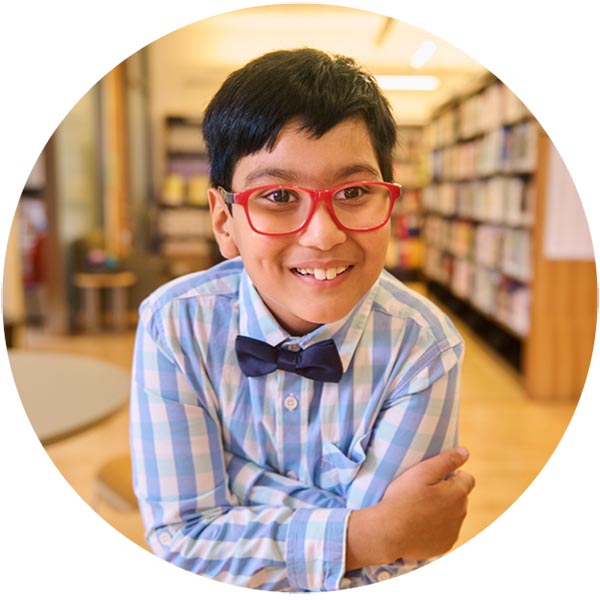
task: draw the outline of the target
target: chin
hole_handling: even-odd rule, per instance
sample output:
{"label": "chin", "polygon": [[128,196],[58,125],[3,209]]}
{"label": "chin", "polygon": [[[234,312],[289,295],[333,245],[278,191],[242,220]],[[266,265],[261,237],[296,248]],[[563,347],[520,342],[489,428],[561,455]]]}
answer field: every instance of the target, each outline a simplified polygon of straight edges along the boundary
{"label": "chin", "polygon": [[347,310],[338,308],[337,310],[332,310],[330,308],[327,310],[311,312],[311,314],[302,317],[307,323],[311,323],[315,325],[315,327],[329,323],[333,323],[346,317],[352,309],[348,308]]}

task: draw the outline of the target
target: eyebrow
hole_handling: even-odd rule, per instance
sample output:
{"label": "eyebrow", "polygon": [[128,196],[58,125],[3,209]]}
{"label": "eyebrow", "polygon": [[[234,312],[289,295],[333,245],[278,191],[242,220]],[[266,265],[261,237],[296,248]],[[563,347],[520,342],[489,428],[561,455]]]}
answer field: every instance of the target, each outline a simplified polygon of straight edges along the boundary
{"label": "eyebrow", "polygon": [[372,165],[365,163],[358,163],[344,167],[337,172],[337,177],[345,177],[359,173],[367,172],[374,176],[378,178],[381,177],[379,170],[374,168]]}
{"label": "eyebrow", "polygon": [[[260,168],[250,173],[245,177],[244,184],[247,187],[256,181],[264,177],[269,177],[282,180],[288,182],[298,184],[301,179],[301,175],[295,171],[274,167]],[[335,178],[340,179],[345,178],[358,173],[369,173],[377,178],[381,177],[379,170],[366,163],[358,163],[343,167],[335,173]]]}
{"label": "eyebrow", "polygon": [[244,181],[244,185],[247,186],[264,177],[269,177],[279,179],[290,182],[298,182],[299,178],[298,174],[293,171],[274,167],[267,167],[265,168],[260,168],[248,174]]}

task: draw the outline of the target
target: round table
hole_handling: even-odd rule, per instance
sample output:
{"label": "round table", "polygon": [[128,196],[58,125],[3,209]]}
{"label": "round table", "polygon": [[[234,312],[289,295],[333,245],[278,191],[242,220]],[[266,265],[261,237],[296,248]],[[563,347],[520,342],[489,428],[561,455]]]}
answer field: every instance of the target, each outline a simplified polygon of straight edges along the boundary
{"label": "round table", "polygon": [[8,354],[15,383],[25,410],[35,432],[43,444],[48,444],[83,430],[115,412],[127,402],[130,384],[130,374],[126,369],[111,363],[95,358],[71,354],[20,349],[10,349]]}

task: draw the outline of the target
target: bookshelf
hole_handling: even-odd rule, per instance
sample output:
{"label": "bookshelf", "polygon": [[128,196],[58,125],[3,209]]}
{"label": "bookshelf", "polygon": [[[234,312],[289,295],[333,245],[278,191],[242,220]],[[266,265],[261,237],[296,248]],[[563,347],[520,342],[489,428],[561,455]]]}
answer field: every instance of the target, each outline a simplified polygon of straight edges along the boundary
{"label": "bookshelf", "polygon": [[220,259],[212,230],[208,205],[207,191],[209,183],[208,170],[208,160],[201,133],[201,118],[187,116],[169,115],[164,118],[164,171],[159,200],[156,207],[156,229],[155,234],[161,254],[168,260],[171,272],[175,276],[189,272],[208,268]]}
{"label": "bookshelf", "polygon": [[[497,79],[488,77],[462,97],[452,99],[435,113],[425,132],[429,169],[427,185],[423,189],[423,235],[425,242],[423,273],[429,291],[446,305],[477,332],[521,373],[526,390],[531,398],[551,400],[577,399],[581,393],[590,359],[595,325],[596,303],[596,274],[593,260],[550,260],[543,251],[548,174],[548,153],[553,146],[542,128],[515,95]],[[558,284],[573,298],[572,307],[556,302]]]}
{"label": "bookshelf", "polygon": [[386,259],[386,268],[401,280],[406,281],[414,281],[420,278],[423,253],[422,228],[422,188],[424,181],[423,161],[423,128],[419,126],[398,126],[398,142],[394,152],[394,180],[402,185],[402,201],[396,203],[391,219],[391,236]]}

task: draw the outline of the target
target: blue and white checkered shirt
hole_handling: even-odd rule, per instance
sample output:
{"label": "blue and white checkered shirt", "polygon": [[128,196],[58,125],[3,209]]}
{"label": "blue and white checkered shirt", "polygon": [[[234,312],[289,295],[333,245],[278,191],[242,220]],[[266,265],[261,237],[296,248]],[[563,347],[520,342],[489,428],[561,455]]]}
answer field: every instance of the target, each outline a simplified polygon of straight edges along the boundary
{"label": "blue and white checkered shirt", "polygon": [[[350,511],[377,503],[389,483],[410,466],[457,444],[459,374],[464,342],[442,311],[385,272],[349,316],[341,321],[324,325],[304,337],[290,337],[269,313],[237,258],[204,272],[183,276],[154,292],[141,306],[134,358],[131,403],[131,441],[135,486],[150,546],[156,554],[184,569],[235,585],[278,591],[323,591],[363,585],[414,569],[419,563],[407,561],[345,573],[346,530]],[[332,337],[339,350],[345,373],[339,383],[320,383],[280,369],[266,376],[247,378],[241,373],[233,347],[238,333],[277,345],[283,341],[303,347]]]}

